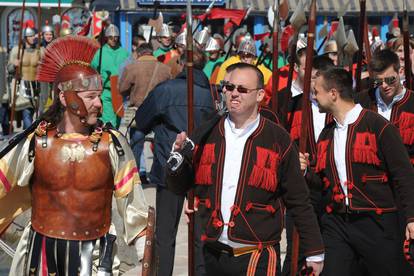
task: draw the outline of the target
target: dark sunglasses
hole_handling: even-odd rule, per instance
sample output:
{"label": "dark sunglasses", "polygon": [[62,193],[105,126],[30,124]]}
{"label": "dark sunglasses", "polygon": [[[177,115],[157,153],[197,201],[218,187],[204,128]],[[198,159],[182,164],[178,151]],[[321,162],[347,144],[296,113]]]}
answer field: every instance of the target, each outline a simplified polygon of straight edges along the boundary
{"label": "dark sunglasses", "polygon": [[397,79],[396,75],[391,77],[386,77],[382,79],[379,78],[375,78],[374,80],[374,84],[377,88],[377,86],[381,86],[384,82],[388,85],[391,85],[395,83]]}
{"label": "dark sunglasses", "polygon": [[222,86],[224,92],[228,91],[231,92],[236,89],[237,91],[238,92],[244,94],[249,93],[251,91],[259,90],[262,88],[255,88],[251,89],[243,87],[244,86],[237,85],[227,82],[225,83],[223,83]]}

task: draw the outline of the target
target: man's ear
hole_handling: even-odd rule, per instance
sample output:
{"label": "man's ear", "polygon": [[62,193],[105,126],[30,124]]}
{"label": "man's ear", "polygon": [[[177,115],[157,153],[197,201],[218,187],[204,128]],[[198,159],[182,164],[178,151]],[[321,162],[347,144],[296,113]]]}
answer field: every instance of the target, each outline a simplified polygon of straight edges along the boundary
{"label": "man's ear", "polygon": [[66,100],[64,94],[64,92],[60,91],[59,94],[59,99],[62,105],[66,108],[67,106]]}
{"label": "man's ear", "polygon": [[299,67],[295,62],[294,64],[294,70],[297,74],[299,71]]}
{"label": "man's ear", "polygon": [[259,91],[258,89],[257,99],[258,103],[261,103],[265,95],[265,91],[264,89],[260,89]]}

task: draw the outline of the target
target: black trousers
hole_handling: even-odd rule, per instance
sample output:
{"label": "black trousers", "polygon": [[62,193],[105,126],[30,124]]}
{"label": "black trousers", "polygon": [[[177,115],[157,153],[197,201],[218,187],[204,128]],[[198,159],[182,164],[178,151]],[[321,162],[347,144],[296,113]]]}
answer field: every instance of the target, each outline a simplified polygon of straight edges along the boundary
{"label": "black trousers", "polygon": [[[206,274],[209,276],[233,276],[246,275],[248,266],[250,260],[251,254],[246,254],[236,257],[228,253],[218,251],[207,245],[204,245],[203,250],[204,259]],[[268,262],[269,258],[269,253],[265,248],[261,254],[258,262],[255,275],[258,276],[267,275]],[[279,244],[274,247],[277,255],[277,264],[276,262],[277,274],[275,275],[280,275],[281,268],[280,261],[280,248]]]}
{"label": "black trousers", "polygon": [[325,276],[376,275],[374,276],[389,275],[402,275],[399,270],[401,266],[401,255],[402,245],[399,241],[399,234],[398,213],[387,213],[382,215],[352,214],[324,214],[321,219],[322,234],[325,246],[325,258],[323,274]]}
{"label": "black trousers", "polygon": [[[176,237],[182,211],[184,200],[184,196],[177,195],[162,187],[158,187],[156,194],[156,253],[157,275],[162,276],[167,276],[172,275],[173,271],[175,254]],[[202,242],[200,241],[201,231],[200,225],[196,221],[194,230],[195,238],[195,269],[196,275],[205,275],[202,253]]]}

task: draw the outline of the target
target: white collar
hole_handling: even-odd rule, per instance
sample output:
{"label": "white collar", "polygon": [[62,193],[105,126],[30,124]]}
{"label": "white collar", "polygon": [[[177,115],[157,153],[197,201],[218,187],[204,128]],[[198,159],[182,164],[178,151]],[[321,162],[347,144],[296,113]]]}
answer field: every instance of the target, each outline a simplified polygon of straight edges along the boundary
{"label": "white collar", "polygon": [[400,94],[394,96],[390,104],[388,105],[384,102],[381,96],[379,88],[376,88],[375,93],[376,98],[377,102],[381,109],[388,109],[392,107],[392,106],[403,98],[405,94],[407,89],[404,86]]}
{"label": "white collar", "polygon": [[350,124],[354,123],[358,118],[360,114],[363,109],[361,105],[360,104],[356,104],[351,110],[349,110],[345,116],[344,122],[342,125],[335,117],[334,119],[336,123],[337,128],[342,128],[346,127]]}
{"label": "white collar", "polygon": [[238,136],[242,136],[250,132],[254,129],[256,129],[259,124],[260,118],[260,114],[258,114],[255,120],[251,122],[244,128],[237,128],[235,127],[235,123],[231,120],[229,114],[226,118],[225,123],[233,134]]}

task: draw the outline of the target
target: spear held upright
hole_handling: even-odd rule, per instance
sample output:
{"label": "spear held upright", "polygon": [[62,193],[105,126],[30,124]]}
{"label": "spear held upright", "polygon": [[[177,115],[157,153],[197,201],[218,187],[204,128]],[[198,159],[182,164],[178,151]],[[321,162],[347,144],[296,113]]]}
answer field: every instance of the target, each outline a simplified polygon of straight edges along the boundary
{"label": "spear held upright", "polygon": [[359,33],[358,46],[359,48],[357,56],[357,68],[355,77],[356,79],[356,93],[360,92],[361,86],[361,76],[362,70],[363,50],[364,35],[366,15],[365,17],[366,11],[366,0],[360,0],[360,22]]}
{"label": "spear held upright", "polygon": [[22,45],[22,41],[23,27],[25,8],[26,0],[23,0],[21,14],[21,19],[19,33],[19,38],[17,56],[17,60],[21,60],[18,66],[15,71],[15,79],[13,89],[12,105],[11,110],[10,122],[10,126],[9,133],[13,133],[13,123],[15,115],[16,102],[17,90],[18,82],[20,82],[21,75],[20,75],[22,63],[22,57],[21,53]]}
{"label": "spear held upright", "polygon": [[404,55],[404,62],[406,86],[409,90],[413,89],[412,76],[411,61],[410,54],[409,33],[408,24],[409,26],[409,21],[407,8],[407,4],[406,0],[403,0],[404,5],[403,22],[403,33]]}
{"label": "spear held upright", "polygon": [[[310,91],[312,68],[312,63],[314,52],[315,33],[316,17],[316,0],[312,0],[310,7],[310,13],[308,23],[308,35],[307,40],[306,59],[305,68],[304,83],[302,103],[302,113],[301,130],[301,134],[299,142],[299,150],[303,153],[307,152],[308,129],[310,108]],[[295,226],[292,237],[292,251],[291,274],[292,276],[296,275],[298,269],[299,241],[299,236]]]}
{"label": "spear held upright", "polygon": [[[186,25],[187,29],[186,46],[187,47],[186,51],[187,87],[187,105],[188,109],[187,116],[187,131],[189,136],[192,135],[194,125],[193,114],[193,91],[194,87],[193,80],[193,48],[192,25],[192,19],[191,0],[187,0]],[[194,214],[190,212],[189,216],[188,233],[188,276],[194,276]],[[191,211],[194,207],[194,193],[191,189],[188,194],[188,207]]]}

